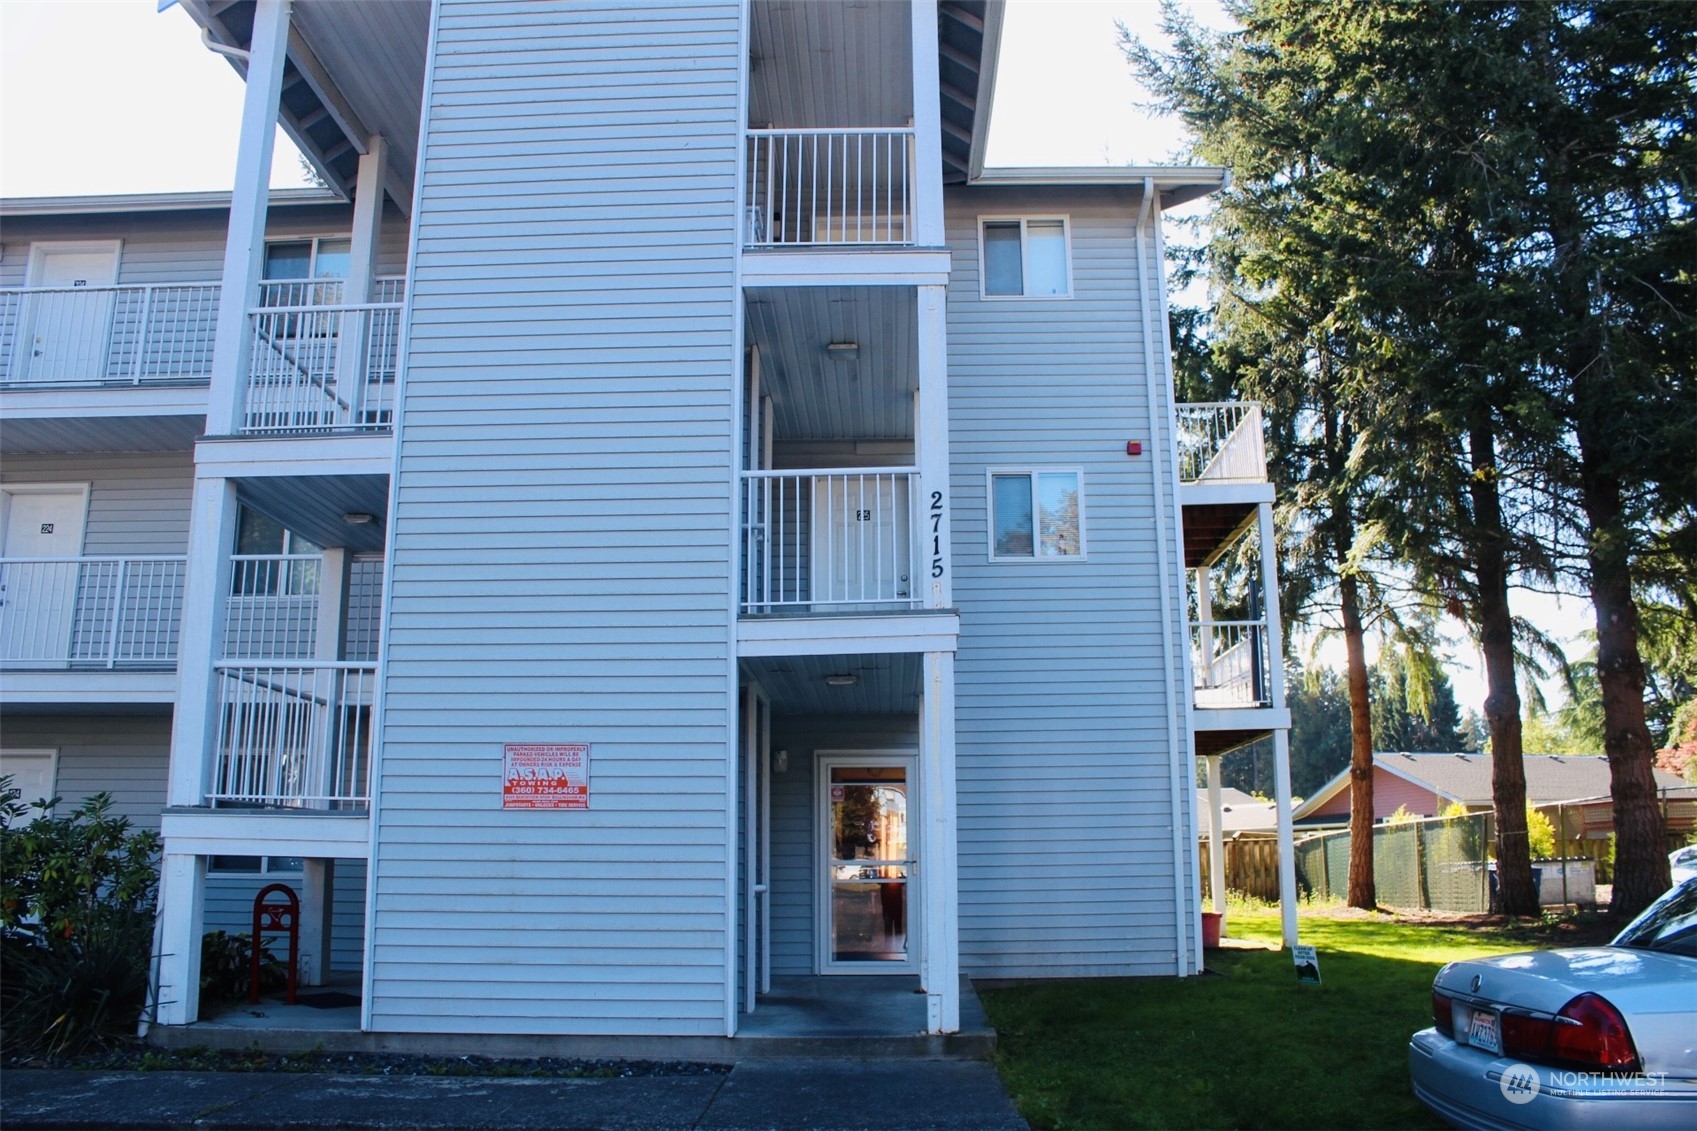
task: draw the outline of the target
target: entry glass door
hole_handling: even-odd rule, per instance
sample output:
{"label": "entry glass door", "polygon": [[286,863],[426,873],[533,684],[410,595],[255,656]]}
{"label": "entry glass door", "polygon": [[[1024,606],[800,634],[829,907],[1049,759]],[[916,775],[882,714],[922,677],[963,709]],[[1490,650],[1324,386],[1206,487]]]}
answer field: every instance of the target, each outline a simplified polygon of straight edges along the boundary
{"label": "entry glass door", "polygon": [[913,859],[909,833],[909,766],[901,762],[881,760],[872,764],[823,763],[823,822],[826,878],[824,967],[827,971],[868,973],[905,971],[913,966],[910,938],[913,907],[911,873]]}

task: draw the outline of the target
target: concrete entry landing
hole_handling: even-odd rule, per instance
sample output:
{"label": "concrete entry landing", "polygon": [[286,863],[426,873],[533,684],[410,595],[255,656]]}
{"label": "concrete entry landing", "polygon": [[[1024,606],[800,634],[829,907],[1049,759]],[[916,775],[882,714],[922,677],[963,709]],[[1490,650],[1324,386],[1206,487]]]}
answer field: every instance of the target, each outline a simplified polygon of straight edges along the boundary
{"label": "concrete entry landing", "polygon": [[968,980],[961,979],[961,1031],[943,1037],[926,1033],[927,1001],[916,976],[775,976],[770,993],[758,996],[755,1012],[741,1015],[737,1044],[773,1045],[773,1053],[753,1048],[745,1055],[802,1055],[775,1051],[790,1044],[820,1049],[808,1055],[914,1056],[957,1058],[986,1058],[994,1052],[995,1034]]}
{"label": "concrete entry landing", "polygon": [[355,1052],[504,1057],[564,1057],[734,1062],[746,1059],[828,1058],[976,1060],[992,1056],[997,1038],[969,981],[961,979],[961,1032],[945,1035],[926,1033],[927,1003],[916,976],[849,976],[774,977],[772,994],[762,995],[753,1014],[741,1014],[736,1038],[402,1033],[358,1031],[358,1005],[320,1009],[268,999],[257,1006],[235,1005],[211,1019],[187,1026],[154,1026],[147,1035],[150,1043],[163,1047],[237,1049],[258,1044],[270,1052]]}

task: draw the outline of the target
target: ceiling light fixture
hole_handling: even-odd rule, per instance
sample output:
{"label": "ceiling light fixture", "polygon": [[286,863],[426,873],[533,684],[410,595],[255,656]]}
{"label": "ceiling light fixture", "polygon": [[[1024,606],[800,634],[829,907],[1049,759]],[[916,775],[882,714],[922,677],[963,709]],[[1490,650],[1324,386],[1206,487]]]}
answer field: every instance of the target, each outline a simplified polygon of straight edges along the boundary
{"label": "ceiling light fixture", "polygon": [[365,525],[374,523],[377,519],[373,514],[362,512],[347,512],[342,516],[344,523],[351,525]]}
{"label": "ceiling light fixture", "polygon": [[828,686],[837,687],[848,687],[856,685],[859,679],[858,675],[851,673],[826,675],[825,681]]}
{"label": "ceiling light fixture", "polygon": [[857,358],[860,348],[858,342],[850,341],[834,341],[827,344],[826,348],[828,356],[837,361],[847,361]]}

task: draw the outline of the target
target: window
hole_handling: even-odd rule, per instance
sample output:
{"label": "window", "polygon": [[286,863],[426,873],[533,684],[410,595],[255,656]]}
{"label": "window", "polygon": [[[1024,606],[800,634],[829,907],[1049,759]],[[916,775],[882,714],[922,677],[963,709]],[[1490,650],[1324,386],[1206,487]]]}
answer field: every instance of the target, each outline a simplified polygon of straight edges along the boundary
{"label": "window", "polygon": [[990,472],[991,526],[991,560],[1040,560],[1081,559],[1084,555],[1084,529],[1082,499],[1082,472],[1075,470],[1038,470],[1030,471],[994,471]]}
{"label": "window", "polygon": [[[318,561],[290,561],[248,560],[235,562],[232,574],[232,595],[239,596],[314,595],[318,592]],[[235,552],[238,557],[262,558],[320,554],[323,548],[288,530],[267,516],[244,506],[239,511]]]}
{"label": "window", "polygon": [[982,294],[987,297],[1070,297],[1071,290],[1066,219],[1061,217],[984,219],[981,226],[981,264]]}
{"label": "window", "polygon": [[328,278],[346,279],[351,263],[351,240],[347,238],[318,238],[305,240],[272,242],[266,244],[264,279],[277,281]]}
{"label": "window", "polygon": [[210,857],[207,870],[209,874],[299,874],[303,869],[302,858],[286,857],[272,857],[215,855]]}

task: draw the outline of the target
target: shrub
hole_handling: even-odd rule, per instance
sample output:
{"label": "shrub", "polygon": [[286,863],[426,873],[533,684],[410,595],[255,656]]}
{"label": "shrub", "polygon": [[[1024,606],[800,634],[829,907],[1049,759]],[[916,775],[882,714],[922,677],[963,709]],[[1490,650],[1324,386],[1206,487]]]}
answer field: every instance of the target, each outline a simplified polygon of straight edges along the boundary
{"label": "shrub", "polygon": [[29,811],[9,777],[0,777],[0,992],[1,1042],[7,1051],[73,1054],[113,1034],[131,1032],[146,998],[160,843],[156,833],[132,831],[127,819],[110,814],[111,795],[100,793],[61,817],[54,812],[59,799],[47,801],[36,820],[25,822]]}
{"label": "shrub", "polygon": [[[218,1002],[237,1001],[247,999],[251,977],[251,935],[213,931],[202,935],[200,990],[201,1016],[205,1017],[207,1007]],[[287,985],[287,967],[271,954],[268,942],[261,940],[260,988],[263,994]]]}
{"label": "shrub", "polygon": [[1528,804],[1526,815],[1530,857],[1534,860],[1550,859],[1555,856],[1556,846],[1554,826],[1548,817]]}

